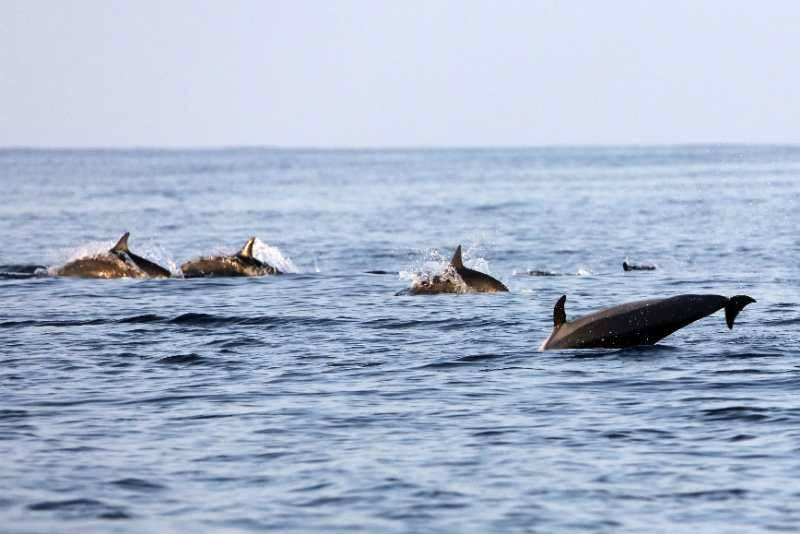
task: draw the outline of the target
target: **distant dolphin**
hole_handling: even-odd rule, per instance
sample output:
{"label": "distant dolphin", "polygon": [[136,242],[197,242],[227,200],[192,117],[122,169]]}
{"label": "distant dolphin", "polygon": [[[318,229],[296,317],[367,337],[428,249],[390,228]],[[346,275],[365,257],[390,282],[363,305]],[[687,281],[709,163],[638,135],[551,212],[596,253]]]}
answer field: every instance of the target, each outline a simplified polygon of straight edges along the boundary
{"label": "distant dolphin", "polygon": [[0,279],[21,279],[45,276],[47,275],[47,267],[45,266],[33,264],[13,264],[11,265],[0,265]]}
{"label": "distant dolphin", "polygon": [[560,276],[560,273],[552,271],[546,270],[536,269],[532,269],[527,272],[528,275],[533,276],[549,277],[556,276]]}
{"label": "distant dolphin", "polygon": [[407,290],[401,291],[398,295],[408,295],[477,292],[507,292],[508,288],[499,281],[484,273],[465,267],[462,260],[462,248],[459,244],[452,258],[447,271],[430,279],[417,282]]}
{"label": "distant dolphin", "polygon": [[133,278],[162,277],[169,277],[171,272],[154,263],[131,252],[128,247],[128,240],[129,234],[127,231],[108,252],[88,257],[80,258],[71,262],[56,270],[56,276],[95,278],[112,278],[129,277]]}
{"label": "distant dolphin", "polygon": [[623,270],[627,272],[630,271],[651,271],[656,270],[656,266],[648,264],[629,264],[627,261],[623,261]]}
{"label": "distant dolphin", "polygon": [[204,257],[186,262],[180,267],[185,278],[202,277],[218,277],[259,276],[277,274],[282,274],[278,269],[253,257],[253,246],[255,242],[255,237],[251,237],[237,254],[230,256],[224,256]]}
{"label": "distant dolphin", "polygon": [[732,329],[736,317],[743,308],[756,301],[747,295],[739,295],[729,298],[718,295],[681,295],[669,298],[645,300],[623,304],[596,312],[567,323],[565,308],[566,295],[563,295],[555,305],[553,314],[554,326],[552,333],[542,345],[541,350],[572,348],[592,348],[596,347],[617,348],[654,344],[665,337],[697,320],[724,308],[728,328]]}

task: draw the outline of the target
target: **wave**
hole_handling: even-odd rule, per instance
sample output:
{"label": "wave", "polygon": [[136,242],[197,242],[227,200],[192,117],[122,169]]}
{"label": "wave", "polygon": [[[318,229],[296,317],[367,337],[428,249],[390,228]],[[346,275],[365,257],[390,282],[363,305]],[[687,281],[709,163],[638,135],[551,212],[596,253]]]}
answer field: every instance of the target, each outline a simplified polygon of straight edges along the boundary
{"label": "wave", "polygon": [[737,488],[729,489],[717,489],[696,491],[680,492],[668,494],[662,494],[657,497],[664,498],[685,499],[693,501],[701,500],[718,501],[722,501],[732,499],[740,499],[746,497],[748,493],[747,489]]}
{"label": "wave", "polygon": [[701,410],[702,415],[706,418],[711,420],[734,421],[756,422],[766,420],[770,418],[766,409],[757,407],[739,406],[729,406],[731,407],[714,408]]}
{"label": "wave", "polygon": [[418,328],[442,328],[463,330],[481,328],[512,328],[519,325],[515,322],[479,317],[460,319],[455,322],[451,318],[431,319],[397,319],[392,317],[363,320],[353,317],[324,318],[326,317],[261,315],[246,316],[234,315],[220,315],[192,312],[170,316],[149,313],[119,318],[90,318],[86,319],[48,320],[23,319],[0,322],[0,329],[43,328],[63,328],[111,325],[171,325],[183,327],[217,328],[235,326],[257,326],[263,329],[276,328],[284,326],[311,326],[320,327],[359,323],[366,328],[380,330],[400,330]]}
{"label": "wave", "polygon": [[32,504],[27,507],[29,511],[42,512],[57,512],[61,514],[66,514],[77,517],[95,517],[99,519],[114,519],[112,520],[127,519],[130,517],[122,508],[116,506],[110,505],[98,500],[85,498],[77,498],[57,501],[44,501]]}
{"label": "wave", "polygon": [[55,327],[67,327],[121,324],[168,324],[183,326],[210,327],[219,327],[241,325],[254,325],[264,327],[275,327],[283,325],[334,325],[352,322],[354,319],[334,319],[303,316],[295,317],[261,315],[251,316],[227,316],[189,312],[170,317],[156,314],[144,314],[121,318],[99,318],[80,320],[21,320],[0,322],[0,328]]}
{"label": "wave", "polygon": [[64,327],[83,326],[102,325],[112,323],[116,321],[103,319],[89,319],[87,320],[30,320],[10,321],[0,322],[0,328],[12,328],[35,327]]}
{"label": "wave", "polygon": [[410,319],[406,320],[393,318],[381,318],[368,320],[363,322],[362,326],[367,328],[382,329],[411,329],[421,327],[442,327],[448,330],[465,330],[488,327],[495,328],[511,328],[519,326],[518,322],[507,321],[482,317],[476,317],[472,318],[463,318],[456,320],[451,318],[433,319]]}
{"label": "wave", "polygon": [[145,493],[152,491],[157,491],[165,489],[163,485],[146,480],[137,478],[126,478],[113,481],[111,484],[118,487],[129,490],[138,491]]}
{"label": "wave", "polygon": [[417,367],[417,369],[443,369],[465,365],[484,364],[488,362],[496,362],[519,356],[519,354],[509,353],[489,353],[487,354],[479,354],[467,355],[451,360],[430,362]]}
{"label": "wave", "polygon": [[171,365],[202,365],[210,362],[209,359],[194,353],[189,353],[191,354],[175,355],[161,358],[155,363]]}

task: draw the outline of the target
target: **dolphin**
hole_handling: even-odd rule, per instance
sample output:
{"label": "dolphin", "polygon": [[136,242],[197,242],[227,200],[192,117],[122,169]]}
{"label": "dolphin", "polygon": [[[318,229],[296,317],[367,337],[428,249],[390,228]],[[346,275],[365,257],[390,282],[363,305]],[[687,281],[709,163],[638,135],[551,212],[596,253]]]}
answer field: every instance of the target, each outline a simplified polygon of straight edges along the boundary
{"label": "dolphin", "polygon": [[33,264],[13,264],[11,265],[0,265],[0,279],[21,279],[45,276],[47,275],[47,267],[45,266]]}
{"label": "dolphin", "polygon": [[417,282],[409,288],[398,293],[398,295],[407,295],[478,292],[508,292],[507,287],[499,281],[484,273],[465,267],[462,258],[462,246],[458,245],[447,269],[444,273],[435,276],[430,279]]}
{"label": "dolphin", "polygon": [[108,252],[89,257],[80,258],[67,264],[56,270],[55,274],[59,276],[93,278],[118,278],[122,277],[141,278],[170,277],[170,271],[150,261],[131,252],[128,247],[129,232],[126,232]]}
{"label": "dolphin", "polygon": [[623,270],[627,272],[630,271],[651,271],[656,270],[656,266],[651,264],[630,264],[626,261],[623,261]]}
{"label": "dolphin", "polygon": [[253,248],[255,241],[255,237],[251,237],[245,244],[239,252],[234,255],[226,256],[202,257],[198,259],[189,261],[180,266],[185,278],[221,276],[233,277],[238,276],[259,276],[277,274],[282,274],[278,269],[253,257]]}
{"label": "dolphin", "polygon": [[743,308],[756,300],[746,295],[739,295],[728,298],[720,295],[680,295],[668,298],[644,300],[622,304],[596,312],[570,322],[566,320],[565,304],[567,295],[562,295],[556,304],[553,313],[554,329],[542,345],[541,350],[573,348],[620,348],[641,345],[651,345],[680,329],[723,308],[728,328],[732,329],[736,317]]}

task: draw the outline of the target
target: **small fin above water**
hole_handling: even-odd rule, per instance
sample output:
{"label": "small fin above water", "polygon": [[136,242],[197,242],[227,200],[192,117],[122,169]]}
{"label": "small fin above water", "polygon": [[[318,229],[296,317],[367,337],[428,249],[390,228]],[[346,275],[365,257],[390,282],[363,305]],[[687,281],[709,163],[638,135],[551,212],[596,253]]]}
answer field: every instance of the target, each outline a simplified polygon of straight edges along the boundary
{"label": "small fin above water", "polygon": [[728,301],[725,306],[725,312],[726,322],[729,329],[732,329],[735,319],[741,310],[750,303],[756,302],[754,299],[746,295],[737,295],[728,299]]}
{"label": "small fin above water", "polygon": [[455,251],[450,263],[456,270],[465,268],[462,259],[462,248],[460,244],[459,244]]}
{"label": "small fin above water", "polygon": [[255,241],[256,237],[251,237],[244,245],[237,255],[241,257],[248,258],[253,258],[253,248]]}
{"label": "small fin above water", "polygon": [[554,327],[556,328],[567,322],[565,309],[566,295],[562,295],[559,299],[554,307],[553,316]]}
{"label": "small fin above water", "polygon": [[129,252],[128,244],[129,232],[125,232],[113,248],[109,251],[113,253],[118,253]]}

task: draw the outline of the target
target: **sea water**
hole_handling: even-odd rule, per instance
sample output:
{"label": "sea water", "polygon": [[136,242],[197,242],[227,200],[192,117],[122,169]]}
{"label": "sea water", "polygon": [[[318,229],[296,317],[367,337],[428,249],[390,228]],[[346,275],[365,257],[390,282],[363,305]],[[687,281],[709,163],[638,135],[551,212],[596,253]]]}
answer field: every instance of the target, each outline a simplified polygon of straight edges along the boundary
{"label": "sea water", "polygon": [[[610,532],[796,530],[800,518],[800,148],[779,145],[436,150],[0,150],[0,265],[57,267],[76,257],[103,251],[129,230],[131,250],[178,273],[181,262],[203,255],[236,252],[251,235],[259,238],[259,255],[288,271],[286,275],[246,279],[95,280],[0,275],[0,524],[2,532],[245,532],[488,532],[597,530]],[[721,312],[696,322],[650,348],[538,352],[550,332],[554,302],[566,293],[568,318],[622,302],[687,293],[746,294],[756,298],[729,332]],[[457,244],[463,244],[465,264],[495,276],[511,289],[505,294],[394,296],[420,276],[444,269]],[[656,271],[623,272],[622,261],[656,265]]]}

